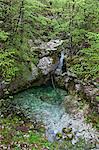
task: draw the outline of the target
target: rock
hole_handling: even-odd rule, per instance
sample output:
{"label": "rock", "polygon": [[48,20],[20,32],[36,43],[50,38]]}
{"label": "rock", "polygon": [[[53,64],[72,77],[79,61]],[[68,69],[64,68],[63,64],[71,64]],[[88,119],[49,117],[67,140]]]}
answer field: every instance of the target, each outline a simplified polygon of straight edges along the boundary
{"label": "rock", "polygon": [[68,136],[66,135],[62,138],[66,141],[68,140]]}
{"label": "rock", "polygon": [[44,42],[43,41],[39,47],[41,50],[46,50],[48,48],[46,43]]}
{"label": "rock", "polygon": [[45,57],[46,55],[46,57],[50,54],[49,51],[43,51],[43,49],[39,55],[40,58]]}
{"label": "rock", "polygon": [[96,142],[96,148],[99,149],[99,142]]}
{"label": "rock", "polygon": [[62,133],[58,132],[56,135],[56,140],[58,140],[62,139],[63,136]]}
{"label": "rock", "polygon": [[59,68],[58,67],[55,71],[55,74],[58,75],[58,76],[62,74],[62,70]]}
{"label": "rock", "polygon": [[16,129],[17,131],[28,132],[29,131],[29,127],[23,125],[21,126],[17,126]]}
{"label": "rock", "polygon": [[86,95],[86,96],[91,97],[92,97],[92,99],[96,98],[94,96],[98,93],[99,89],[95,88],[93,87],[95,86],[90,85],[86,86],[88,85],[84,86],[84,91]]}
{"label": "rock", "polygon": [[72,133],[68,133],[70,134],[66,134],[64,137],[64,140],[68,140],[66,141],[70,140],[69,141],[73,140],[74,135]]}
{"label": "rock", "polygon": [[31,48],[34,44],[32,39],[31,39],[27,41],[29,42],[28,43]]}
{"label": "rock", "polygon": [[37,44],[36,49],[39,49],[39,52],[41,52],[41,55],[43,51],[43,55],[44,57],[44,53],[52,51],[56,51],[58,49],[56,48],[63,44],[64,41],[63,40],[59,40],[59,39],[48,41],[50,42],[45,42],[38,39],[39,40],[34,40],[34,42],[33,44],[33,40],[30,39],[28,42],[31,48],[33,47],[33,49],[35,49],[34,45],[35,44],[36,46]]}
{"label": "rock", "polygon": [[9,96],[9,99],[13,99],[14,97],[13,96]]}
{"label": "rock", "polygon": [[65,84],[70,82],[68,81],[72,79],[70,77],[66,77],[65,80]]}
{"label": "rock", "polygon": [[48,46],[47,50],[52,50],[53,51],[57,50],[57,48],[55,48],[63,44],[63,40],[56,39],[58,40],[52,40],[47,43],[47,48]]}
{"label": "rock", "polygon": [[77,143],[79,140],[77,137],[75,137],[72,139],[72,143],[73,145]]}
{"label": "rock", "polygon": [[78,92],[82,90],[81,84],[75,84],[75,90]]}
{"label": "rock", "polygon": [[72,129],[73,128],[63,128],[62,131],[63,133],[68,134],[66,133],[71,133]]}
{"label": "rock", "polygon": [[47,75],[51,70],[53,65],[53,59],[50,57],[43,57],[43,58],[39,60],[38,67],[41,71],[43,75]]}
{"label": "rock", "polygon": [[9,95],[9,91],[7,91],[3,92],[7,95]]}
{"label": "rock", "polygon": [[72,140],[74,136],[72,133],[68,133],[70,134],[67,134],[67,140]]}
{"label": "rock", "polygon": [[47,101],[45,102],[49,101],[49,97],[46,95],[42,95],[41,97],[40,95],[40,99],[43,101]]}
{"label": "rock", "polygon": [[[35,64],[34,64],[31,62],[29,62],[29,66],[28,67],[24,66],[24,70],[23,75],[24,80],[25,80],[29,81],[29,82],[34,80],[37,79],[38,75],[39,75],[38,70],[38,69]],[[24,81],[24,82],[25,82],[26,81]]]}
{"label": "rock", "polygon": [[0,24],[3,24],[3,21],[0,21]]}
{"label": "rock", "polygon": [[40,45],[42,43],[41,39],[34,39],[34,43],[37,45]]}
{"label": "rock", "polygon": [[[44,76],[42,75],[46,75],[52,71],[54,71],[57,67],[57,63],[55,58],[48,57],[50,56],[54,57],[52,56],[56,55],[56,51],[61,44],[62,46],[63,40],[58,39],[49,41],[50,42],[45,42],[39,39],[30,39],[29,38],[28,43],[30,47],[30,51],[32,55],[33,54],[35,50],[35,52],[39,58],[42,58],[39,61],[38,66],[37,66],[31,62],[32,61],[26,59],[26,62],[23,62],[22,67],[22,71],[20,75],[12,79],[11,82],[6,82],[6,83],[2,81],[0,83],[0,98],[10,96],[8,95],[13,94],[28,88],[34,86],[42,85],[43,83],[46,84],[46,82],[50,79],[44,79]],[[9,91],[4,91],[5,88],[9,89]],[[54,59],[54,63],[53,65],[53,61]],[[54,51],[55,49],[55,53]],[[39,70],[40,68],[40,72]]]}
{"label": "rock", "polygon": [[73,73],[69,71],[67,71],[67,73],[68,77],[77,78],[76,74]]}

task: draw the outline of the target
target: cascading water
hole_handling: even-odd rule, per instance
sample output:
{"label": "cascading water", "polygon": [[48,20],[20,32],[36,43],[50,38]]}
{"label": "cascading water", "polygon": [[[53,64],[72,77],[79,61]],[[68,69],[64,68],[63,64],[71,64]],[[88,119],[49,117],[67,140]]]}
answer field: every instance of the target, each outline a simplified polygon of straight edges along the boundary
{"label": "cascading water", "polygon": [[62,70],[64,58],[64,51],[61,51],[61,52],[60,62],[58,67],[61,71]]}
{"label": "cascading water", "polygon": [[62,73],[62,70],[64,58],[64,51],[61,51],[61,56],[59,62],[59,64],[55,72],[55,74],[59,74],[58,75]]}

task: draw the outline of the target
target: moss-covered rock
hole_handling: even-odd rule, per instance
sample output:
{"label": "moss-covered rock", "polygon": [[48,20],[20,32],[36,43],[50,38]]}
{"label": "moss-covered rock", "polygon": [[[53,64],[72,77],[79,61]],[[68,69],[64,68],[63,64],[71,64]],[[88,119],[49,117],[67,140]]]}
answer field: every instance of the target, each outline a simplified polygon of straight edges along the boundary
{"label": "moss-covered rock", "polygon": [[56,140],[61,140],[63,137],[62,133],[58,132],[56,135]]}
{"label": "moss-covered rock", "polygon": [[63,133],[68,134],[72,132],[72,128],[63,128],[62,131]]}

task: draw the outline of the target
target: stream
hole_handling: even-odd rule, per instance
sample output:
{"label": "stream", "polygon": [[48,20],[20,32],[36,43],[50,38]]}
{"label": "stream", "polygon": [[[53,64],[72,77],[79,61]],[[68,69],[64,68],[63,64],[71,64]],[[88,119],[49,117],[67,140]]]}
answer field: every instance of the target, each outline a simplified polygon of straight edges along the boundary
{"label": "stream", "polygon": [[17,95],[14,96],[14,100],[13,102],[15,107],[16,107],[21,110],[25,115],[26,117],[31,119],[32,120],[33,120],[35,116],[37,122],[41,121],[45,125],[46,131],[46,133],[45,133],[49,141],[53,142],[56,138],[56,134],[58,133],[62,133],[63,128],[71,128],[72,130],[73,137],[71,140],[72,144],[75,144],[79,139],[80,138],[84,139],[87,141],[93,142],[98,141],[98,133],[93,129],[91,124],[86,124],[84,120],[83,114],[80,110],[77,114],[73,115],[69,113],[67,113],[68,107],[68,105],[64,105],[64,100],[67,95],[67,93],[66,91],[62,89],[56,88],[56,92],[51,86],[45,87],[38,87],[32,88],[17,94]]}

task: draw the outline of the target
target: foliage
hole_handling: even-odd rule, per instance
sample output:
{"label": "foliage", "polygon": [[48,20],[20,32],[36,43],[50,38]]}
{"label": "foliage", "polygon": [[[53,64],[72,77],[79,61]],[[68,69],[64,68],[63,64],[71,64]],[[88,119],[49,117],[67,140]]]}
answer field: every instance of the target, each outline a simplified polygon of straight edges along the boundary
{"label": "foliage", "polygon": [[88,123],[92,122],[93,127],[97,129],[98,131],[99,129],[99,118],[97,113],[95,112],[91,113],[93,114],[88,114],[86,117],[86,122]]}
{"label": "foliage", "polygon": [[99,34],[97,33],[88,32],[86,35],[88,43],[89,43],[90,47],[88,48],[84,48],[80,50],[81,54],[77,56],[78,61],[77,62],[76,64],[74,61],[74,65],[71,68],[71,70],[77,74],[78,74],[79,77],[84,78],[90,79],[93,78],[98,78],[99,68],[99,62],[98,64],[99,58]]}
{"label": "foliage", "polygon": [[0,41],[6,41],[8,37],[8,33],[3,31],[0,31]]}
{"label": "foliage", "polygon": [[11,79],[9,78],[15,76],[15,75],[18,70],[17,61],[16,63],[14,58],[13,58],[15,54],[16,50],[14,49],[9,50],[11,49],[7,49],[6,52],[2,52],[0,55],[0,66],[3,77],[7,78],[5,79]]}
{"label": "foliage", "polygon": [[[51,39],[55,39],[60,38],[65,40],[64,49],[66,54],[70,61],[68,63],[70,64],[68,69],[77,74],[80,79],[90,79],[94,78],[94,79],[98,78],[99,70],[99,26],[98,28],[99,20],[99,1],[97,0],[37,0],[1,0],[0,3],[1,8],[0,9],[0,54],[0,81],[4,80],[9,81],[16,77],[20,75],[23,77],[24,74],[30,67],[31,62],[37,65],[38,59],[38,53],[36,53],[34,49],[32,52],[28,41],[31,39],[34,41],[36,39],[40,39],[44,41],[48,41]],[[57,142],[52,144],[47,141],[42,135],[30,130],[27,134],[22,133],[15,130],[16,126],[15,125],[19,125],[20,121],[17,119],[4,119],[0,118],[0,124],[2,123],[4,125],[4,129],[0,130],[0,134],[2,135],[3,139],[2,144],[6,145],[10,142],[14,142],[14,149],[20,149],[16,143],[18,142],[22,144],[25,142],[35,147],[34,149],[39,149],[44,148],[54,150],[58,150],[59,146]],[[65,142],[60,145],[60,149],[70,149],[79,150],[85,149],[85,141],[80,140],[82,141],[74,146],[72,146],[71,142]],[[88,121],[93,120],[95,123],[96,128],[99,121],[98,120],[96,114],[94,114],[88,118]],[[95,116],[97,118],[94,120]],[[13,139],[13,141],[9,140]]]}
{"label": "foliage", "polygon": [[57,35],[61,35],[60,33],[62,33],[62,36],[60,37],[64,39],[68,38],[69,41],[65,43],[64,48],[68,56],[73,59],[73,60],[72,64],[71,61],[67,63],[70,63],[70,68],[67,68],[78,75],[78,77],[83,78],[89,79],[92,78],[97,78],[98,76],[99,70],[99,66],[98,62],[99,58],[99,36],[98,32],[99,28],[98,26],[99,22],[99,11],[98,6],[99,8],[99,2],[96,0],[95,1],[89,0],[84,1],[82,0],[62,0],[58,1],[56,0],[52,0],[53,5],[52,5],[54,12],[54,14],[57,14],[57,22],[55,19],[54,24],[54,33]]}
{"label": "foliage", "polygon": [[[3,79],[11,79],[16,76],[20,74],[19,73],[23,71],[25,69],[21,66],[24,62],[26,66],[27,65],[27,61],[34,62],[32,63],[37,63],[37,56],[34,55],[36,55],[33,51],[31,54],[30,48],[28,42],[28,40],[34,36],[36,36],[37,33],[36,28],[34,31],[35,20],[36,16],[35,18],[33,17],[33,13],[37,13],[35,15],[35,17],[40,9],[38,8],[43,6],[40,2],[33,0],[35,1],[30,1],[25,0],[19,1],[7,1],[3,0],[0,2],[1,6],[2,6],[0,11],[1,19],[2,20],[0,25],[2,30],[0,32],[1,50],[0,57],[0,61],[1,75]],[[39,21],[42,22],[43,25],[42,19],[41,21]]]}
{"label": "foliage", "polygon": [[[80,76],[84,78],[85,77],[89,78],[92,77],[96,78],[99,67],[97,62],[98,58],[98,50],[99,46],[98,41],[99,40],[98,36],[99,26],[98,28],[99,20],[99,2],[96,0],[92,1],[92,0],[50,0],[20,0],[22,1],[16,0],[11,1],[9,0],[2,0],[0,3],[1,7],[0,12],[0,26],[1,28],[0,37],[2,48],[2,55],[4,54],[3,62],[6,62],[6,58],[4,53],[8,53],[8,49],[15,50],[15,56],[17,51],[19,52],[18,58],[19,62],[27,63],[27,60],[37,63],[38,59],[38,55],[35,54],[35,52],[31,52],[28,42],[29,39],[40,39],[44,41],[47,41],[51,39],[59,37],[65,40],[68,39],[68,42],[65,42],[64,47],[66,53],[69,57],[78,56],[78,63],[74,65],[71,65],[70,70],[71,70]],[[16,67],[16,60],[14,58],[10,61],[13,61],[13,65],[10,70],[11,63],[6,67],[2,66],[6,70],[2,69],[2,78],[7,78],[7,76],[14,77],[22,67],[18,63]],[[18,67],[17,72],[14,68]],[[9,75],[4,76],[5,73]],[[8,73],[12,71],[14,73]],[[9,63],[10,60],[7,59]]]}

